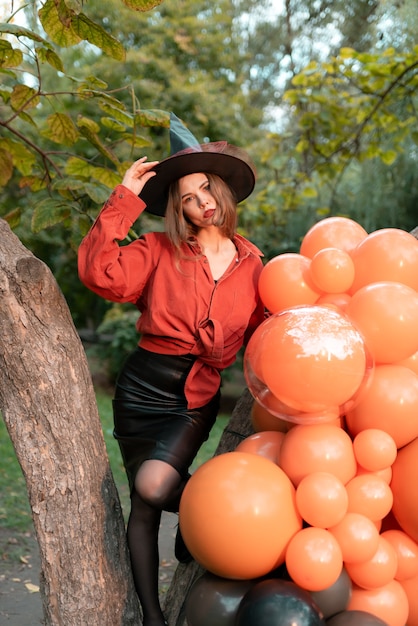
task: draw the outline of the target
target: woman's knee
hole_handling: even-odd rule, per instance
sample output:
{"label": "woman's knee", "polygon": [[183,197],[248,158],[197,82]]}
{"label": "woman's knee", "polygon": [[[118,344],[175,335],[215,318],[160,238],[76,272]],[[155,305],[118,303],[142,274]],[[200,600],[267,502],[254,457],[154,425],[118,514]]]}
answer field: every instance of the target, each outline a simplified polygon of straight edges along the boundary
{"label": "woman's knee", "polygon": [[148,504],[154,507],[163,509],[166,504],[171,500],[181,481],[181,476],[176,470],[167,464],[159,461],[148,461],[143,464],[136,476],[134,487],[140,498]]}

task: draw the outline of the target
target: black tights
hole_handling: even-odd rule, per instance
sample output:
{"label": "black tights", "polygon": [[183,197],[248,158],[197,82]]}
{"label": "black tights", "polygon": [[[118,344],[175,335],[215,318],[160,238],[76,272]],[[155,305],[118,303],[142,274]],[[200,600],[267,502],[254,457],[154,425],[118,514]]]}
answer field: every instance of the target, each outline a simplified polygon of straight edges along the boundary
{"label": "black tights", "polygon": [[162,510],[174,512],[178,511],[180,500],[186,481],[172,466],[165,462],[157,460],[148,460],[143,463],[138,471],[131,497],[131,509],[127,531],[127,537],[135,586],[142,608],[144,626],[162,626],[166,625],[159,601],[159,556],[158,539]]}

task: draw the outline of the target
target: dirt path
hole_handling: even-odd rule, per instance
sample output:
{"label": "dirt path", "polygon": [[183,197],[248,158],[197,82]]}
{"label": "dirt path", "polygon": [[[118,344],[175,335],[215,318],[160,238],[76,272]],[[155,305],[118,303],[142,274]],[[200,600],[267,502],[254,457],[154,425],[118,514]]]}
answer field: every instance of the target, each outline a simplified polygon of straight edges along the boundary
{"label": "dirt path", "polygon": [[[0,624],[6,626],[36,626],[42,623],[43,614],[39,588],[40,560],[38,546],[33,533],[21,534],[0,528]],[[176,514],[164,513],[163,515],[160,536],[160,586],[162,598],[166,592],[178,563],[174,557],[174,541],[178,518]]]}

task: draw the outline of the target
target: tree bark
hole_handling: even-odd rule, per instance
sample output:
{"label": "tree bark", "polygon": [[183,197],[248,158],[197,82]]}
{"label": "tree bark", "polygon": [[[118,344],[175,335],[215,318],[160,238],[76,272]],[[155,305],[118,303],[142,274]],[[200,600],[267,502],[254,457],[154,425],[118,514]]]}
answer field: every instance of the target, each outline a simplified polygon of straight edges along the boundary
{"label": "tree bark", "polygon": [[[187,565],[183,564],[178,565],[166,596],[165,607],[165,613],[169,626],[182,626],[186,624],[185,605],[188,593],[193,583],[206,571],[197,563],[193,561]],[[215,456],[223,453],[233,451],[241,441],[252,434],[253,430],[251,422],[251,411],[254,401],[248,389],[244,389],[243,393],[235,406],[230,419],[224,430],[215,454]]]}
{"label": "tree bark", "polygon": [[64,298],[47,266],[29,252],[10,230],[6,222],[0,219],[0,407],[25,478],[41,560],[41,591],[45,625],[67,626],[132,626],[140,623],[140,613],[130,570],[122,511],[108,460],[93,388],[85,354]]}

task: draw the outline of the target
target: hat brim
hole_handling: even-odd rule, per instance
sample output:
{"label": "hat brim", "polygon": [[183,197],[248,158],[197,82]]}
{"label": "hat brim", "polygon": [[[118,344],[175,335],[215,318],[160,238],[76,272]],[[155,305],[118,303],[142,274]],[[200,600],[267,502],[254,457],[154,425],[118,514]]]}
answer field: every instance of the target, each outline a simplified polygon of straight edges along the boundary
{"label": "hat brim", "polygon": [[146,203],[146,211],[155,215],[161,216],[165,215],[168,197],[168,190],[171,183],[186,175],[200,172],[216,174],[223,179],[233,192],[238,203],[248,197],[254,189],[255,183],[255,174],[252,168],[244,161],[228,154],[216,152],[195,151],[185,154],[176,154],[160,162],[154,169],[157,174],[148,181],[141,192],[139,197]]}

